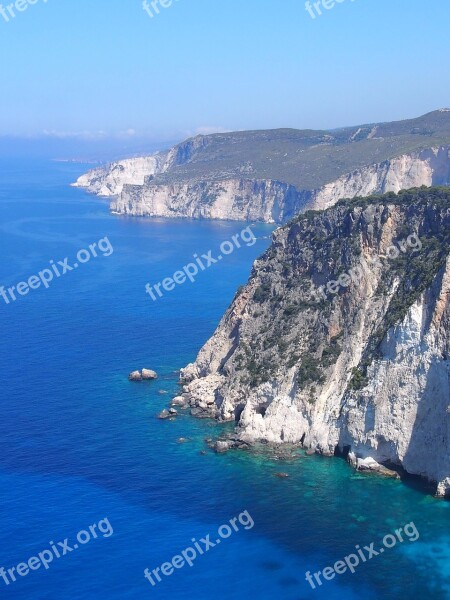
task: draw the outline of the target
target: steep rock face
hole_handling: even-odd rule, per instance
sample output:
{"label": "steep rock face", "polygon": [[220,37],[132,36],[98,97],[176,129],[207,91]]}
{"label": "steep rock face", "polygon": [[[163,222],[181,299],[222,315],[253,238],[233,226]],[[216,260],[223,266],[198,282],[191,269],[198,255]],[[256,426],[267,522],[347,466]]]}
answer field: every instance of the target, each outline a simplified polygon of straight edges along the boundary
{"label": "steep rock face", "polygon": [[213,218],[237,220],[249,219],[282,224],[303,209],[329,207],[341,198],[400,190],[423,185],[443,185],[449,183],[450,109],[441,109],[413,119],[389,123],[368,124],[325,131],[285,129],[231,132],[197,136],[150,157],[120,161],[82,176],[75,185],[96,194],[113,197],[112,210],[118,214]]}
{"label": "steep rock face", "polygon": [[339,203],[325,212],[303,214],[275,233],[272,246],[254,266],[248,285],[238,294],[210,340],[202,348],[195,363],[182,370],[184,397],[196,411],[224,420],[236,420],[238,436],[246,442],[259,441],[301,443],[305,447],[329,455],[338,450],[360,458],[401,466],[410,473],[422,476],[436,483],[438,495],[450,493],[450,299],[450,191],[444,187]]}
{"label": "steep rock face", "polygon": [[234,179],[214,182],[199,181],[185,182],[162,185],[148,180],[144,186],[125,185],[122,193],[119,198],[111,203],[111,210],[118,214],[142,216],[183,217],[247,221],[280,222],[300,211],[305,206],[303,200],[294,187],[281,182],[260,180]]}
{"label": "steep rock face", "polygon": [[156,155],[145,157],[126,159],[112,163],[106,167],[100,167],[90,171],[86,174],[81,176],[72,186],[75,187],[85,188],[91,193],[106,197],[111,196],[115,196],[121,193],[125,184],[143,185],[146,177],[154,175],[162,171],[166,162],[166,155],[162,154],[154,154]]}
{"label": "steep rock face", "polygon": [[167,183],[154,176],[169,172],[173,166],[188,162],[201,144],[205,145],[207,138],[199,137],[175,148],[168,155],[163,154],[145,159],[133,159],[114,164],[110,171],[102,174],[102,170],[96,170],[78,180],[77,185],[103,195],[119,194],[112,202],[111,209],[114,213],[138,216],[150,216],[203,218],[284,223],[300,212],[309,209],[322,209],[334,205],[339,199],[407,189],[414,187],[446,184],[450,182],[450,152],[448,146],[425,150],[359,169],[315,190],[301,189],[280,181],[239,178],[213,180],[176,178]]}
{"label": "steep rock face", "polygon": [[94,169],[81,176],[72,186],[87,189],[88,192],[105,197],[117,196],[121,194],[124,186],[129,185],[143,188],[146,181],[151,181],[156,175],[163,174],[190,161],[195,153],[208,145],[208,136],[198,136],[184,142],[165,152],[159,152],[149,156],[126,159],[114,162],[106,166]]}
{"label": "steep rock face", "polygon": [[410,154],[400,156],[366,168],[358,170],[344,176],[313,193],[309,207],[313,209],[323,209],[332,206],[340,199],[392,192],[398,193],[401,189],[410,189],[414,187],[440,185],[447,185],[450,181],[450,147],[433,148]]}

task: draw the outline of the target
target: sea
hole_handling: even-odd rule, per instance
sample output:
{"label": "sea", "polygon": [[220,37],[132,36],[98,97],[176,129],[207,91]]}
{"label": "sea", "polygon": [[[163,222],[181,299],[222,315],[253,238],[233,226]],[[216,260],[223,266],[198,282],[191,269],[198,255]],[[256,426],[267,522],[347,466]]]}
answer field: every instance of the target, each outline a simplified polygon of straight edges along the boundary
{"label": "sea", "polygon": [[[222,600],[345,600],[450,599],[450,502],[435,499],[418,480],[401,481],[356,473],[343,459],[307,456],[300,450],[287,460],[266,451],[214,453],[204,440],[216,438],[231,426],[195,418],[184,412],[171,421],[156,418],[179,391],[178,370],[195,359],[197,352],[214,331],[239,286],[246,283],[254,262],[270,244],[273,226],[258,224],[251,226],[257,241],[251,245],[244,244],[188,281],[153,301],[144,288],[170,277],[198,256],[218,249],[221,243],[240,233],[246,223],[126,217],[110,214],[108,202],[69,185],[91,165],[41,160],[0,159],[0,286],[13,287],[46,269],[71,267],[47,284],[0,299],[0,563],[0,598],[23,600],[123,600],[127,599]],[[130,371],[144,368],[156,370],[158,380],[138,383],[127,381]],[[79,251],[97,243],[97,256],[73,266]],[[359,565],[340,574],[323,571],[341,561],[353,563],[359,555]],[[394,544],[391,538],[399,528],[418,533]],[[152,583],[144,574],[155,572]]]}

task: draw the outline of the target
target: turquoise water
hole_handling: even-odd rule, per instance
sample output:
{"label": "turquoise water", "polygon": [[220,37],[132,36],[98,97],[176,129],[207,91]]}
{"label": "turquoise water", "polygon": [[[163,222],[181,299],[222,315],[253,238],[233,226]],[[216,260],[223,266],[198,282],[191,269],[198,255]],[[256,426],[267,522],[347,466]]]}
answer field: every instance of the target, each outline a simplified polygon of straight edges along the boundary
{"label": "turquoise water", "polygon": [[[115,533],[109,537],[101,536],[50,564],[50,568],[33,571],[7,586],[0,578],[1,597],[27,600],[156,598],[183,599],[348,599],[450,598],[450,503],[435,500],[417,486],[356,474],[342,460],[300,456],[292,463],[238,452],[218,456],[209,451],[203,439],[220,434],[221,426],[184,416],[170,422],[154,418],[178,389],[176,370],[193,360],[200,346],[210,336],[239,285],[246,281],[254,259],[268,246],[271,227],[261,225],[254,228],[259,241],[252,247],[244,247],[200,275],[195,284],[186,283],[155,303],[144,293],[144,284],[159,282],[190,261],[193,254],[213,250],[242,229],[239,223],[225,223],[132,219],[110,216],[107,203],[67,186],[87,167],[59,163],[25,164],[2,162],[0,166],[0,285],[14,285],[48,266],[49,261],[74,257],[77,251],[107,235],[115,250],[110,257],[101,256],[9,305],[0,300],[1,419],[0,424],[0,565],[8,569],[49,548],[49,541],[75,540],[77,532],[107,517]],[[368,545],[413,520],[420,533],[419,541],[400,544],[359,567],[354,574],[344,574],[313,591],[305,580],[305,571],[320,571],[354,551],[355,544]],[[218,527],[247,509],[255,527],[238,531],[195,561],[193,568],[185,566],[153,588],[144,577],[144,568],[155,569],[207,534],[216,540]],[[146,366],[161,374],[157,382],[131,385],[126,378],[130,370]],[[282,480],[273,475],[282,470],[291,476]]]}

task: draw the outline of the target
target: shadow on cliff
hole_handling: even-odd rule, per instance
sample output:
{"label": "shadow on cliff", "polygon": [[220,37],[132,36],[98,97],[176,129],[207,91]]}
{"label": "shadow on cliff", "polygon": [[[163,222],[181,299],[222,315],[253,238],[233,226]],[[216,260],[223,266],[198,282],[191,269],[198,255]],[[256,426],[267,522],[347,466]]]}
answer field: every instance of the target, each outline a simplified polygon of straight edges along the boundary
{"label": "shadow on cliff", "polygon": [[[421,399],[418,405],[416,417],[411,436],[409,446],[404,458],[404,463],[407,470],[409,465],[414,465],[415,469],[423,470],[431,468],[436,478],[442,480],[446,477],[450,477],[450,414],[446,411],[450,402],[449,371],[450,365],[447,357],[443,357],[432,364],[430,368],[425,389]],[[408,477],[403,478],[406,485],[415,488],[419,486],[417,478]],[[426,483],[425,479],[425,485],[430,488],[433,494],[436,490],[436,483]]]}

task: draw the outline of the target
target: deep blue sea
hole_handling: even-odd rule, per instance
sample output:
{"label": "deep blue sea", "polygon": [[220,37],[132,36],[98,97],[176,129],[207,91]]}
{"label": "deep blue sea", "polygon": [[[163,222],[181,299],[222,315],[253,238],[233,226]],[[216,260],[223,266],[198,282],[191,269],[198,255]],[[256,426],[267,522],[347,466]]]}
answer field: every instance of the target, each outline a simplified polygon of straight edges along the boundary
{"label": "deep blue sea", "polygon": [[[190,261],[194,253],[206,253],[242,230],[243,224],[117,217],[108,213],[108,203],[69,186],[89,165],[42,162],[0,162],[0,284],[10,287],[66,257],[73,261],[77,251],[107,236],[115,252],[93,260],[8,305],[0,298],[0,566],[9,569],[49,548],[49,542],[73,541],[79,531],[107,518],[114,534],[95,539],[49,564],[8,584],[0,577],[0,597],[22,600],[172,599],[177,600],[243,600],[370,599],[450,598],[450,503],[436,500],[417,485],[357,474],[342,460],[301,456],[292,463],[241,452],[216,455],[207,448],[204,438],[218,436],[223,426],[184,415],[171,422],[155,418],[178,388],[176,370],[190,362],[213,331],[240,284],[246,283],[253,261],[268,246],[272,227],[261,225],[253,227],[259,241],[252,247],[245,246],[201,274],[194,284],[186,283],[154,303],[145,293],[144,284],[162,281]],[[356,544],[364,547],[412,521],[420,533],[419,541],[402,543],[314,590],[305,582],[305,571],[320,571],[353,552]],[[218,527],[247,509],[255,527],[238,531],[196,560],[193,567],[184,566],[153,587],[144,577],[144,568],[155,569],[209,533],[215,541]],[[128,382],[128,372],[144,367],[158,371],[158,381],[139,384]],[[273,476],[281,470],[291,476],[283,479]]]}

